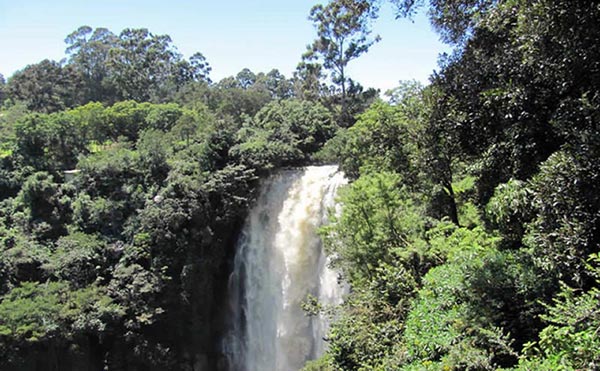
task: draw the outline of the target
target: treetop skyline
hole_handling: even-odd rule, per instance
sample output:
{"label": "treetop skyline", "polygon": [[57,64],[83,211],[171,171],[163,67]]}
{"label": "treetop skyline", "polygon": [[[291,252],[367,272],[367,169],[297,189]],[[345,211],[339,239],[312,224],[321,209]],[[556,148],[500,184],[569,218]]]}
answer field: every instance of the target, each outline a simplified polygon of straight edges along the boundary
{"label": "treetop skyline", "polygon": [[[214,81],[236,74],[244,68],[257,72],[266,72],[275,68],[290,77],[308,46],[316,36],[316,30],[308,18],[310,10],[317,2],[308,0],[285,2],[271,0],[249,3],[241,1],[191,4],[179,1],[165,3],[152,1],[141,4],[137,2],[124,3],[111,0],[99,4],[64,1],[50,4],[35,0],[21,3],[0,3],[0,47],[6,51],[0,63],[0,72],[7,78],[17,71],[47,58],[59,61],[66,57],[64,38],[84,24],[94,28],[103,27],[117,33],[126,28],[146,28],[156,35],[168,34],[181,54],[188,58],[198,51],[202,53],[213,68],[211,76]],[[414,22],[394,19],[393,11],[386,5],[373,25],[373,33],[381,36],[382,40],[367,53],[349,66],[349,75],[366,87],[374,87],[383,91],[395,87],[398,81],[414,79],[426,83],[436,66],[438,54],[450,49],[441,43],[423,14],[414,17]],[[389,71],[395,71],[391,77]]]}

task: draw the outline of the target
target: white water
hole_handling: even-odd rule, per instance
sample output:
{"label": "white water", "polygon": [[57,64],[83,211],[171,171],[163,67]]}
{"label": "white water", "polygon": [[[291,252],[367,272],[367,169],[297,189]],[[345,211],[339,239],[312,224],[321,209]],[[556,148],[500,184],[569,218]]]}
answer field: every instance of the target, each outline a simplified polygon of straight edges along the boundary
{"label": "white water", "polygon": [[290,171],[284,171],[272,178],[263,185],[256,204],[248,216],[235,258],[234,271],[229,281],[231,320],[231,329],[225,340],[224,349],[229,359],[229,368],[233,371],[292,371],[301,369],[306,361],[320,356],[325,350],[324,338],[327,328],[327,320],[321,316],[309,317],[300,306],[310,293],[325,304],[339,304],[346,289],[343,284],[338,283],[338,275],[327,267],[327,262],[317,230],[326,220],[327,210],[335,206],[334,199],[337,188],[345,182],[343,174],[339,173],[336,166],[320,166]]}

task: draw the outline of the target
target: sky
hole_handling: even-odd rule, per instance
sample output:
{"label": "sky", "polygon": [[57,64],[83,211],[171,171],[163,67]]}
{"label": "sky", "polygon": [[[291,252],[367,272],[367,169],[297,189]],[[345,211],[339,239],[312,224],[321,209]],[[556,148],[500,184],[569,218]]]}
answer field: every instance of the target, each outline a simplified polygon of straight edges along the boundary
{"label": "sky", "polygon": [[[234,75],[245,67],[255,72],[267,72],[274,68],[290,78],[307,46],[316,36],[315,28],[307,18],[310,10],[320,0],[105,0],[99,1],[75,0],[0,0],[0,73],[7,77],[28,65],[46,59],[60,60],[65,57],[65,37],[82,25],[107,28],[116,34],[125,28],[148,28],[153,34],[170,34],[174,44],[186,58],[198,51],[205,56],[212,67],[211,78],[215,81]],[[417,15],[413,20],[395,19],[391,7],[384,6],[378,20],[372,25],[373,33],[381,36],[382,40],[373,46],[368,53],[350,62],[348,66],[349,76],[366,87],[375,87],[384,91],[397,86],[399,81],[414,79],[426,83],[430,74],[436,69],[439,54],[451,50],[442,44],[423,14]]]}

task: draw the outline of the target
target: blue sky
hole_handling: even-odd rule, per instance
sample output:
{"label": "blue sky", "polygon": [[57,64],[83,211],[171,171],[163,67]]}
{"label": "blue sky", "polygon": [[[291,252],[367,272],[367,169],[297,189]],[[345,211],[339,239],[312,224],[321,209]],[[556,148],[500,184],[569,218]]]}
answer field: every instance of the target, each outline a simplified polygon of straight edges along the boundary
{"label": "blue sky", "polygon": [[[106,0],[98,1],[76,0],[0,0],[0,72],[6,77],[29,64],[38,62],[46,58],[58,60],[64,57],[64,37],[81,26],[105,27],[118,34],[124,28],[144,27],[156,34],[168,34],[181,53],[186,57],[198,51],[203,53],[213,68],[211,77],[215,80],[232,75],[247,67],[256,72],[277,68],[289,78],[306,47],[315,37],[314,27],[307,17],[310,9],[319,0],[189,0]],[[373,31],[382,37],[382,41],[372,47],[371,51],[349,64],[350,76],[365,86],[371,86],[385,90],[396,86],[399,80],[415,79],[425,82],[437,65],[438,53],[450,50],[441,43],[423,15],[419,15],[413,20],[395,20],[391,8],[384,6],[380,18],[373,24]]]}

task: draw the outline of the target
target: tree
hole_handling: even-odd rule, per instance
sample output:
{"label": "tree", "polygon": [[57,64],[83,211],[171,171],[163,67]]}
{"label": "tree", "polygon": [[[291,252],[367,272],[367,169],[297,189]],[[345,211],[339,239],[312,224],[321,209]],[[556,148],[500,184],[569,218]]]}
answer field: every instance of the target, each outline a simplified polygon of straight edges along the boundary
{"label": "tree", "polygon": [[192,68],[193,73],[192,78],[193,81],[205,81],[211,83],[209,76],[212,69],[203,54],[198,51],[189,58],[189,62]]}
{"label": "tree", "polygon": [[294,86],[294,93],[297,98],[310,101],[318,101],[326,90],[326,87],[320,82],[323,78],[322,65],[318,63],[313,63],[302,61],[297,66],[293,76]]}
{"label": "tree", "polygon": [[197,82],[201,82],[205,84],[211,84],[212,82],[209,76],[212,69],[206,59],[201,53],[197,52],[190,57],[189,61],[183,59],[175,63],[173,74],[174,75],[173,79],[178,91],[184,86],[190,83]]}
{"label": "tree", "polygon": [[239,161],[252,167],[265,168],[277,167],[283,165],[296,165],[305,161],[322,146],[324,142],[333,136],[335,127],[332,122],[330,113],[322,105],[293,99],[273,101],[264,107],[238,131],[238,143],[230,152],[239,159]]}
{"label": "tree", "polygon": [[155,35],[144,29],[124,29],[118,37],[106,28],[98,28],[94,30],[88,26],[83,26],[67,36],[65,41],[68,46],[66,52],[69,56],[69,64],[81,72],[86,84],[86,101],[114,102],[123,99],[134,99],[139,101],[156,100],[163,101],[187,83],[200,81],[211,82],[209,76],[211,68],[202,53],[195,53],[187,60],[183,59],[171,42],[169,35]]}
{"label": "tree", "polygon": [[19,121],[30,112],[22,101],[14,104],[7,104],[5,108],[0,110],[0,158],[5,157],[12,153],[12,149],[15,139],[15,123]]}
{"label": "tree", "polygon": [[18,210],[23,212],[26,225],[22,226],[25,231],[32,236],[41,240],[46,239],[55,239],[60,236],[66,234],[66,224],[70,220],[71,212],[65,188],[54,182],[54,178],[46,172],[37,172],[28,177],[15,200],[15,205]]}
{"label": "tree", "polygon": [[6,82],[4,77],[0,72],[0,106],[2,105],[6,97],[5,88],[6,90]]}
{"label": "tree", "polygon": [[75,184],[79,192],[73,201],[73,224],[80,230],[88,234],[101,233],[106,237],[118,238],[126,226],[128,218],[144,205],[144,176],[139,152],[128,149],[126,144],[112,145],[109,149],[91,155],[84,158],[78,163],[78,167],[81,171],[75,180]]}
{"label": "tree", "polygon": [[326,248],[333,257],[333,264],[340,268],[351,284],[363,287],[369,287],[369,281],[376,276],[378,268],[388,263],[402,263],[408,271],[415,272],[414,277],[418,278],[422,261],[414,256],[420,245],[416,242],[422,235],[424,228],[423,209],[413,199],[401,176],[392,172],[364,174],[348,187],[341,190],[340,198],[343,208],[340,216],[334,218],[333,222],[324,228],[323,232]]}
{"label": "tree", "polygon": [[255,84],[263,87],[268,90],[271,95],[272,99],[285,99],[292,98],[294,94],[293,85],[292,81],[288,79],[276,69],[274,69],[265,74],[260,72],[257,76]]}
{"label": "tree", "polygon": [[600,259],[597,253],[590,256],[587,268],[589,276],[595,277],[595,286],[585,293],[563,284],[561,291],[553,301],[552,305],[546,305],[547,312],[541,316],[548,326],[540,332],[538,341],[527,344],[524,352],[527,357],[522,357],[518,370],[547,369],[565,369],[569,370],[588,369],[592,370],[600,368],[600,356],[598,352],[600,345],[600,337],[598,337],[598,328],[600,328],[600,302],[598,298],[600,294],[600,271],[599,267]]}
{"label": "tree", "polygon": [[[99,287],[91,286],[75,291],[64,281],[42,283],[26,282],[10,291],[0,302],[0,364],[1,368],[18,369],[36,368],[43,364],[43,368],[53,370],[70,369],[72,359],[66,356],[70,347],[83,344],[98,343],[100,338],[105,338],[110,335],[119,320],[123,315],[123,309]],[[86,354],[85,347],[79,356]],[[100,364],[104,354],[100,354]]]}
{"label": "tree", "polygon": [[246,68],[244,68],[236,75],[236,79],[242,89],[247,89],[254,85],[257,79],[257,76],[250,69]]}
{"label": "tree", "polygon": [[152,99],[161,101],[169,92],[169,84],[172,80],[174,66],[182,59],[173,44],[171,38],[167,35],[154,35],[146,29],[125,29],[119,34],[118,48],[110,49],[108,65],[113,72],[112,78],[120,94],[126,99],[132,99],[140,102]]}
{"label": "tree", "polygon": [[49,115],[31,114],[24,117],[15,124],[15,153],[23,157],[23,163],[34,167],[39,170],[64,170],[73,169],[77,161],[77,155],[87,153],[86,144],[86,135],[74,117],[65,112],[59,112]]}
{"label": "tree", "polygon": [[82,73],[86,86],[86,101],[114,102],[116,100],[114,87],[109,79],[111,72],[107,63],[109,58],[109,54],[110,50],[117,47],[118,37],[106,28],[97,28],[94,30],[88,26],[81,26],[65,38],[65,43],[67,44],[66,53],[69,57],[69,63]]}
{"label": "tree", "polygon": [[[389,0],[389,2],[395,6],[397,11],[397,18],[411,17],[425,6],[427,8],[429,17],[432,24],[445,42],[456,44],[464,43],[472,35],[473,31],[480,21],[498,4],[498,0]],[[354,0],[355,3],[367,3],[374,8],[379,3],[378,0]]]}
{"label": "tree", "polygon": [[209,84],[212,82],[209,76],[212,69],[203,54],[199,52],[195,52],[189,59],[189,70],[190,74],[188,79],[184,83],[195,81],[204,81]]}
{"label": "tree", "polygon": [[438,198],[435,207],[442,209],[442,213],[449,216],[454,223],[459,225],[457,199],[454,188],[456,166],[459,161],[461,152],[456,143],[456,134],[452,129],[452,124],[456,118],[455,111],[440,109],[440,92],[433,88],[424,91],[424,99],[430,102],[426,105],[429,110],[426,121],[420,131],[418,144],[420,148],[420,166],[431,182],[441,188],[441,192],[437,193]]}
{"label": "tree", "polygon": [[341,110],[340,119],[343,124],[347,124],[349,119],[347,109],[347,89],[349,81],[346,70],[348,63],[366,52],[376,42],[380,40],[379,36],[370,39],[369,21],[376,15],[376,6],[366,1],[335,0],[324,6],[319,4],[311,9],[309,19],[314,22],[317,28],[317,38],[309,47],[302,59],[309,61],[322,59],[324,68],[331,71],[332,82],[341,88]]}
{"label": "tree", "polygon": [[[465,41],[472,35],[473,31],[479,24],[495,6],[499,2],[496,0],[429,0],[429,16],[432,24],[446,42],[458,44]],[[414,9],[415,4],[422,3],[425,1],[413,0],[391,0],[399,6],[398,9],[406,14]]]}
{"label": "tree", "polygon": [[86,234],[79,232],[75,232],[58,239],[56,243],[56,249],[52,255],[50,263],[46,265],[52,272],[53,276],[57,277],[62,280],[69,281],[73,287],[82,288],[92,284],[105,273],[109,265],[112,251],[104,242],[95,236]]}
{"label": "tree", "polygon": [[28,109],[43,112],[54,112],[73,107],[81,103],[84,98],[81,93],[82,83],[81,75],[72,66],[68,66],[63,67],[59,62],[51,61],[46,59],[39,63],[30,65],[14,74],[9,80],[6,89],[9,97],[16,101],[22,101],[27,105]]}
{"label": "tree", "polygon": [[527,234],[524,238],[524,243],[531,248],[537,263],[546,275],[558,278],[571,286],[587,289],[593,284],[594,280],[586,269],[586,259],[591,254],[597,253],[600,238],[597,232],[600,226],[598,215],[600,204],[599,188],[596,180],[600,175],[600,167],[596,156],[584,158],[565,151],[557,151],[541,164],[539,173],[532,178],[529,185],[532,193],[531,202],[536,215],[527,227]]}
{"label": "tree", "polygon": [[[331,369],[424,370],[444,369],[489,370],[515,366],[519,358],[521,369],[598,369],[598,250],[600,233],[599,162],[600,83],[599,10],[596,3],[559,0],[509,1],[464,0],[400,1],[393,2],[408,12],[428,3],[432,20],[446,41],[456,44],[456,51],[442,60],[440,72],[432,77],[432,86],[414,95],[425,102],[423,110],[414,110],[411,88],[394,91],[391,107],[376,105],[366,112],[353,127],[343,132],[350,154],[341,165],[354,165],[361,177],[340,193],[342,212],[329,227],[325,245],[334,251],[335,262],[351,279],[353,289],[336,317],[330,336],[330,348],[324,361]],[[384,220],[385,202],[397,201],[392,192],[406,191],[413,182],[400,179],[378,198],[374,180],[395,161],[400,164],[415,160],[419,178],[427,180],[414,191],[414,199],[448,209],[446,213],[430,213],[402,223],[402,214]],[[409,315],[382,303],[394,282],[411,282],[386,266],[405,262],[407,256],[418,262],[433,260],[434,269],[426,265],[422,276],[412,276],[417,284],[402,290],[409,293],[420,287],[414,299],[404,303]],[[396,228],[424,223],[424,238],[398,244],[401,248],[387,248],[386,240]],[[410,119],[405,129],[392,114],[394,106]],[[388,208],[401,214],[412,208],[400,202]],[[485,230],[476,216],[487,202]],[[590,254],[594,258],[592,270],[585,261]],[[438,221],[447,214],[454,223]],[[561,293],[559,280],[569,285]],[[430,196],[431,188],[444,199]],[[406,140],[405,130],[416,137]],[[545,306],[549,314],[540,317]]]}
{"label": "tree", "polygon": [[256,75],[247,68],[239,72],[236,77],[227,77],[218,82],[210,92],[208,106],[222,116],[228,116],[241,123],[245,118],[254,116],[258,111],[272,99],[270,92],[266,88],[255,85]]}
{"label": "tree", "polygon": [[340,139],[344,143],[337,149],[341,169],[349,178],[357,178],[363,173],[386,171],[393,171],[402,175],[409,184],[414,185],[414,163],[410,161],[409,145],[414,138],[410,135],[408,123],[399,109],[379,100],[358,117],[358,121],[350,128],[340,134]]}

